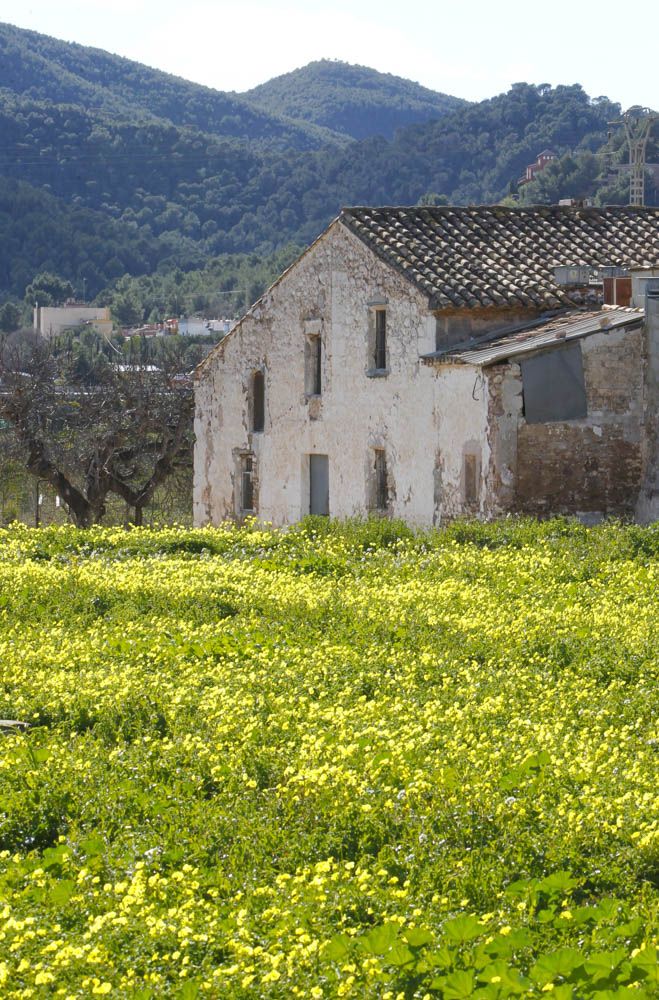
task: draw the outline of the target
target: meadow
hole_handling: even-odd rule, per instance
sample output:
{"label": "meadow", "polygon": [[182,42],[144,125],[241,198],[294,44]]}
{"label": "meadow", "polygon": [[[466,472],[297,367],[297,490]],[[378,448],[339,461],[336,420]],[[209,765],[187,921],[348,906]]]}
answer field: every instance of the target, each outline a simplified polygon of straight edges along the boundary
{"label": "meadow", "polygon": [[30,529],[17,525],[0,531],[0,717],[28,722],[27,730],[0,733],[0,996],[12,998],[360,998],[386,1000],[535,997],[639,1000],[658,996],[659,762],[657,667],[659,529],[607,524],[591,529],[562,520],[453,525],[441,532],[415,534],[401,525],[379,521],[341,525],[312,518],[293,530],[277,532],[257,527],[206,529]]}

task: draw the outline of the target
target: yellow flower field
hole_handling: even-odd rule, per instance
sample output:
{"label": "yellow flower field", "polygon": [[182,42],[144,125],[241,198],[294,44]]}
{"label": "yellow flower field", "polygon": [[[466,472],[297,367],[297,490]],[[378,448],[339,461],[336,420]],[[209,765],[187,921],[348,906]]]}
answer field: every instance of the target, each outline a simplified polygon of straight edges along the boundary
{"label": "yellow flower field", "polygon": [[0,717],[28,722],[29,729],[0,732],[0,997],[78,997],[411,998],[651,998],[659,995],[657,944],[659,869],[659,735],[657,731],[658,529],[609,524],[591,530],[566,521],[457,524],[442,532],[417,534],[389,522],[339,525],[312,519],[292,531],[276,532],[254,526],[205,530],[29,529],[17,525],[0,532]]}

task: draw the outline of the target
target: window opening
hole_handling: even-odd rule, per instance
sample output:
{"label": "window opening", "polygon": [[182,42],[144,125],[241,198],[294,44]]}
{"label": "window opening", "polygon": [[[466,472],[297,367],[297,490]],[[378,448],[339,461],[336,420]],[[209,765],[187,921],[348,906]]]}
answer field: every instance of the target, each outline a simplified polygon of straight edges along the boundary
{"label": "window opening", "polygon": [[307,337],[307,359],[306,382],[306,391],[307,395],[321,395],[322,391],[322,343],[320,335]]}
{"label": "window opening", "polygon": [[375,313],[375,338],[374,365],[376,370],[383,370],[387,368],[386,359],[386,310],[382,309],[378,309]]}
{"label": "window opening", "polygon": [[464,497],[465,503],[472,504],[478,502],[478,458],[476,454],[464,454]]}
{"label": "window opening", "polygon": [[384,449],[375,449],[375,465],[376,509],[382,511],[387,509],[388,505],[388,490],[387,471],[386,454]]}
{"label": "window opening", "polygon": [[263,432],[265,423],[265,381],[263,372],[259,371],[254,373],[252,380],[252,428],[253,432]]}
{"label": "window opening", "polygon": [[578,342],[521,360],[524,414],[527,423],[555,422],[582,419],[587,416],[587,402],[581,348]]}
{"label": "window opening", "polygon": [[241,511],[250,512],[254,511],[254,459],[252,455],[243,455],[241,458]]}

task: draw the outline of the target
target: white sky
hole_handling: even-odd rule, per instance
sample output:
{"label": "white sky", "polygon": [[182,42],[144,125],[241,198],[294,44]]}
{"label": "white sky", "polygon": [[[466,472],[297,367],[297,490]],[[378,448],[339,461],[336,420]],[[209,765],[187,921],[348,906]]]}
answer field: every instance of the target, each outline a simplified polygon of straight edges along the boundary
{"label": "white sky", "polygon": [[361,64],[417,81],[433,89],[478,101],[506,90],[513,82],[582,84],[591,96],[605,95],[627,107],[633,103],[659,108],[659,0],[635,0],[634,5],[611,0],[407,0],[333,0],[322,4],[314,0],[155,0],[0,0],[0,20],[65,40],[98,47],[222,90],[243,90],[316,59],[333,58]]}

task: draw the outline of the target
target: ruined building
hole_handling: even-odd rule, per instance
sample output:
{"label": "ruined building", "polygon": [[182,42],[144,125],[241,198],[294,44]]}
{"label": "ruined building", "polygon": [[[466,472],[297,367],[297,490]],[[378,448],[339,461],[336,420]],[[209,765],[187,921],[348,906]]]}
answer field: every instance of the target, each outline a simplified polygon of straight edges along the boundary
{"label": "ruined building", "polygon": [[659,299],[652,299],[647,321],[641,306],[659,268],[659,210],[635,208],[428,208],[346,209],[257,302],[197,370],[194,509],[197,525],[253,515],[279,525],[294,522],[309,512],[343,517],[370,512],[403,518],[416,525],[431,525],[462,515],[489,517],[514,512],[575,514],[589,521],[612,515],[650,519],[659,517],[657,471],[657,399],[659,391]]}

